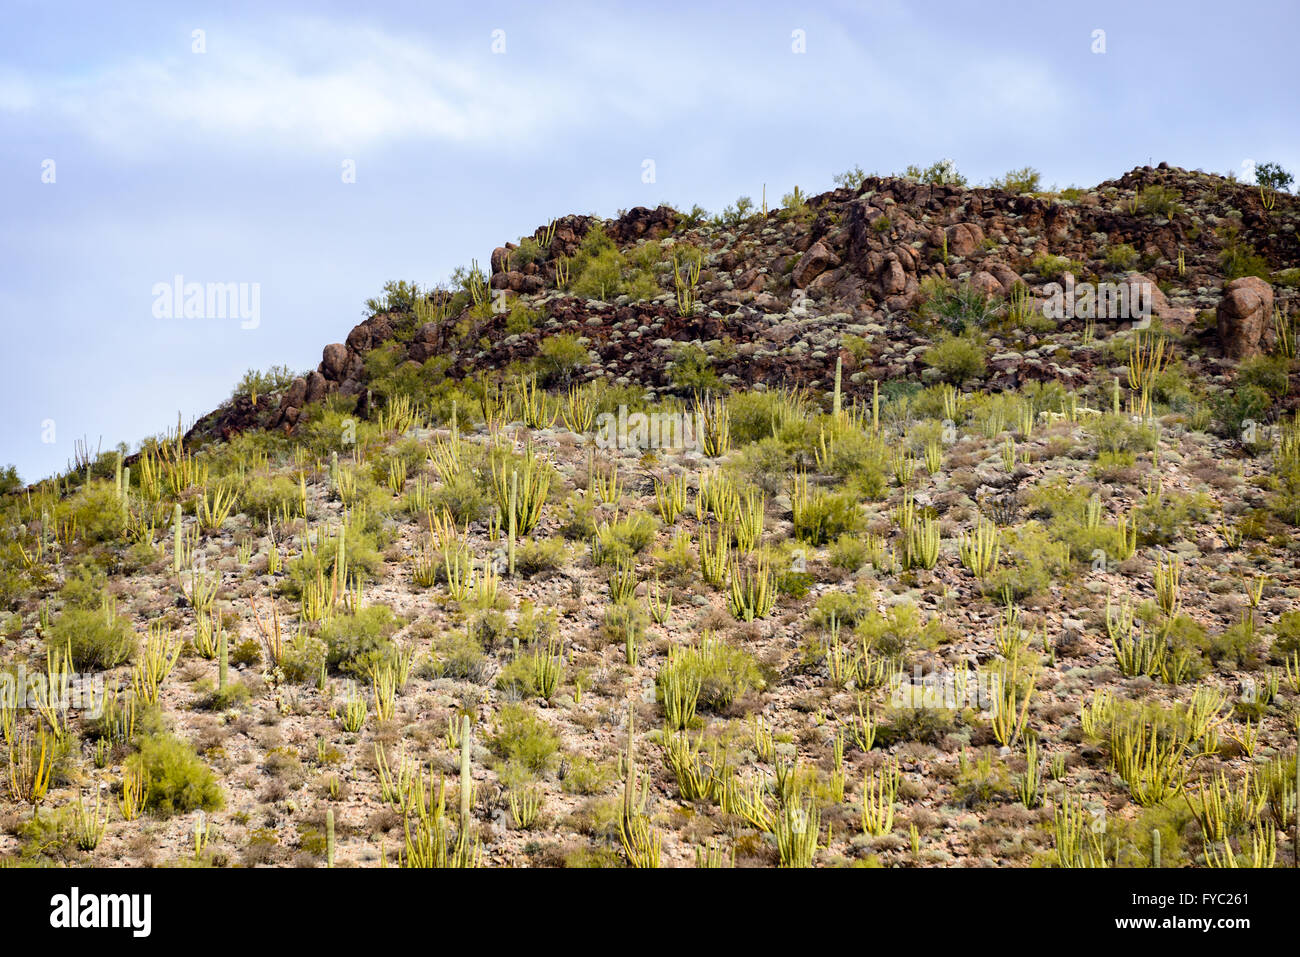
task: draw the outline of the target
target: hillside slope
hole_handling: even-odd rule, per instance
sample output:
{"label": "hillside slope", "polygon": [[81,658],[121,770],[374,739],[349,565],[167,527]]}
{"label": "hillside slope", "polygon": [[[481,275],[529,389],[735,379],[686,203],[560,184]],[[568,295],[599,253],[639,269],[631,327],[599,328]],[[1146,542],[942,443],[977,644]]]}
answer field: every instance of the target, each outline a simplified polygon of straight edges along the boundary
{"label": "hillside slope", "polygon": [[[667,208],[558,219],[431,291],[395,281],[311,373],[237,396],[201,421],[0,500],[0,661],[29,693],[0,707],[4,791],[0,854],[9,863],[415,866],[1054,866],[1288,864],[1296,857],[1296,721],[1300,711],[1300,444],[1294,314],[1300,289],[1299,200],[1163,164],[1084,190],[1031,196],[878,177],[761,213],[734,208],[714,219]],[[91,698],[47,694],[65,684],[88,685]]]}

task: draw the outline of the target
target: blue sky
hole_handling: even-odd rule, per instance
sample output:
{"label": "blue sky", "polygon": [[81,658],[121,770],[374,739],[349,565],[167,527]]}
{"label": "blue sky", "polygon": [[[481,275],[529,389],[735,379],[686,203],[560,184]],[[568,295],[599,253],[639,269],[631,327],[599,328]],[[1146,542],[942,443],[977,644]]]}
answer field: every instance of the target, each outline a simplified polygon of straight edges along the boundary
{"label": "blue sky", "polygon": [[[775,200],[794,185],[816,193],[852,164],[883,173],[949,156],[974,183],[1027,164],[1042,170],[1046,183],[1091,185],[1151,160],[1225,173],[1252,159],[1277,161],[1300,174],[1300,126],[1294,122],[1295,39],[1300,33],[1296,3],[765,3],[742,4],[471,4],[453,10],[417,3],[211,4],[4,3],[0,39],[0,306],[5,361],[0,383],[0,458],[31,481],[65,466],[77,438],[130,443],[218,406],[245,369],[280,364],[307,370],[362,317],[362,303],[392,277],[430,283],[555,216],[669,202],[718,210],[743,194]],[[248,329],[236,319],[154,317],[154,286],[180,274],[188,281],[258,283],[261,321]],[[1105,30],[1106,53],[1092,53],[1094,30]],[[655,163],[655,183],[641,181],[645,159]],[[356,182],[342,182],[346,160],[355,162]],[[806,53],[792,51],[795,30],[803,31]],[[54,160],[54,183],[41,181],[46,160]],[[493,52],[494,31],[504,31],[504,52]],[[203,30],[204,53],[194,52],[194,30]]]}

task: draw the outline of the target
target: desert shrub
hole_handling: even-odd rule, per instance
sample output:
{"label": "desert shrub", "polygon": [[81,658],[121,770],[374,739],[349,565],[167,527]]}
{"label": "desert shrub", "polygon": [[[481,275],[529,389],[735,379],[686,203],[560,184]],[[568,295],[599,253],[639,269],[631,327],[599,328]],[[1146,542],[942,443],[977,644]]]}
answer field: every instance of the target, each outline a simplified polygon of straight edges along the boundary
{"label": "desert shrub", "polygon": [[904,699],[898,704],[890,707],[885,713],[877,734],[878,747],[909,741],[936,745],[955,730],[955,714],[951,708],[929,706],[924,697],[926,690],[903,684],[896,698]]}
{"label": "desert shrub", "polygon": [[472,633],[458,628],[435,637],[432,644],[432,658],[435,674],[441,677],[452,677],[478,682],[484,678],[486,670],[486,657],[479,641]]}
{"label": "desert shrub", "polygon": [[327,664],[338,671],[353,674],[367,674],[369,668],[388,658],[392,653],[391,637],[400,625],[391,609],[384,605],[369,605],[349,614],[335,615],[322,626],[318,636],[327,646]]}
{"label": "desert shrub", "polygon": [[680,393],[700,394],[720,391],[723,385],[721,378],[713,367],[713,358],[702,348],[693,344],[681,344],[674,349],[668,367],[669,379],[674,389]]}
{"label": "desert shrub", "polygon": [[1002,762],[994,759],[994,755],[986,750],[973,761],[965,761],[959,769],[953,784],[954,799],[959,805],[970,808],[1008,799],[1014,794],[1016,785],[1012,776]]}
{"label": "desert shrub", "polygon": [[1284,661],[1290,656],[1300,651],[1300,611],[1293,610],[1282,613],[1273,625],[1273,631],[1274,637],[1271,649],[1273,657],[1279,661]]}
{"label": "desert shrub", "polygon": [[830,547],[830,561],[832,566],[850,571],[855,571],[865,566],[871,558],[869,546],[861,537],[852,535],[841,535]]}
{"label": "desert shrub", "polygon": [[1293,181],[1293,175],[1278,163],[1272,162],[1262,162],[1255,164],[1255,178],[1258,185],[1265,189],[1279,191],[1285,191],[1290,187]]}
{"label": "desert shrub", "polygon": [[564,385],[572,381],[576,374],[592,363],[591,352],[580,342],[578,336],[568,333],[560,333],[548,337],[541,342],[534,364],[542,385],[549,387]]}
{"label": "desert shrub", "polygon": [[522,335],[534,329],[543,316],[539,311],[530,307],[526,302],[517,298],[512,304],[506,318],[506,332],[511,335]]}
{"label": "desert shrub", "polygon": [[521,575],[530,576],[564,567],[567,560],[567,551],[563,539],[549,538],[535,538],[519,543],[516,550],[516,569]]}
{"label": "desert shrub", "polygon": [[660,690],[662,695],[662,684],[675,672],[689,683],[699,681],[700,689],[697,706],[702,710],[723,711],[751,689],[761,689],[766,685],[761,669],[751,654],[720,639],[706,636],[701,642],[684,650],[661,668],[659,675]]}
{"label": "desert shrub", "polygon": [[967,185],[967,180],[957,169],[954,162],[950,159],[943,158],[924,168],[910,163],[905,169],[902,177],[923,183],[941,185],[948,185],[960,187]]}
{"label": "desert shrub", "polygon": [[1137,196],[1137,204],[1140,211],[1144,213],[1158,216],[1164,218],[1171,219],[1181,211],[1181,206],[1179,202],[1181,195],[1178,191],[1158,184],[1153,184],[1142,189]]}
{"label": "desert shrub", "polygon": [[1167,545],[1182,537],[1185,528],[1190,522],[1206,520],[1213,503],[1203,493],[1181,494],[1157,490],[1146,495],[1132,513],[1139,545]]}
{"label": "desert shrub", "polygon": [[506,704],[501,710],[496,729],[487,741],[491,750],[506,761],[516,763],[536,773],[542,773],[550,768],[559,749],[560,739],[547,723],[528,708],[520,704]]}
{"label": "desert shrub", "polygon": [[749,391],[732,393],[727,401],[730,434],[733,444],[739,446],[782,435],[786,428],[804,417],[805,413],[802,403],[779,391],[756,392]]}
{"label": "desert shrub", "polygon": [[238,398],[242,396],[261,397],[285,388],[293,382],[297,375],[286,366],[276,365],[262,371],[249,368],[232,390],[232,398]]}
{"label": "desert shrub", "polygon": [[922,358],[926,365],[939,371],[944,380],[958,385],[968,379],[982,375],[986,369],[985,348],[982,344],[968,337],[949,336],[942,339],[926,351]]}
{"label": "desert shrub", "polygon": [[624,255],[598,224],[588,230],[572,260],[572,289],[576,294],[589,298],[607,301],[621,295],[627,295],[635,299],[651,298],[660,291],[652,270],[661,252],[657,243],[646,243],[633,249],[629,255]]}
{"label": "desert shrub", "polygon": [[1283,356],[1271,356],[1259,355],[1245,360],[1239,365],[1237,382],[1239,386],[1252,386],[1257,387],[1275,398],[1285,396],[1289,388],[1290,360]]}
{"label": "desert shrub", "polygon": [[1064,256],[1047,253],[1043,253],[1034,257],[1031,263],[1031,269],[1043,278],[1059,277],[1067,271],[1077,275],[1083,271],[1084,264]]}
{"label": "desert shrub", "polygon": [[1150,451],[1156,447],[1157,440],[1155,431],[1150,427],[1134,421],[1126,414],[1110,412],[1094,417],[1085,427],[1085,432],[1092,439],[1094,456],[1103,452],[1125,452]]}
{"label": "desert shrub", "polygon": [[572,541],[590,541],[596,534],[595,509],[590,499],[574,495],[565,504],[564,517],[560,529],[562,536]]}
{"label": "desert shrub", "polygon": [[465,469],[452,476],[449,480],[434,491],[431,501],[434,513],[441,514],[444,510],[450,513],[456,524],[462,527],[467,523],[477,522],[488,514],[490,504],[488,491],[482,478],[470,469]]}
{"label": "desert shrub", "polygon": [[250,475],[245,482],[239,494],[239,509],[256,520],[264,521],[268,515],[276,519],[286,510],[291,514],[296,514],[299,503],[299,485],[285,476]]}
{"label": "desert shrub", "polygon": [[645,512],[634,512],[618,520],[599,526],[593,546],[593,555],[598,564],[612,564],[629,560],[644,550],[653,542],[657,526],[656,518]]}
{"label": "desert shrub", "polygon": [[401,280],[391,280],[384,283],[381,296],[366,300],[366,310],[371,314],[390,312],[395,313],[410,313],[414,308],[415,301],[421,295],[418,283]]}
{"label": "desert shrub", "polygon": [[602,631],[606,639],[612,643],[626,643],[630,634],[633,644],[638,643],[644,636],[649,624],[649,617],[643,603],[634,599],[627,601],[610,603],[605,610],[602,621]]}
{"label": "desert shrub", "polygon": [[286,645],[280,660],[280,666],[287,680],[292,681],[314,681],[318,679],[328,655],[328,645],[319,638],[300,633]]}
{"label": "desert shrub", "polygon": [[955,285],[944,282],[927,284],[926,289],[928,294],[922,307],[922,314],[929,318],[942,324],[947,331],[957,336],[985,327],[995,319],[998,313],[999,305],[995,298],[967,283]]}
{"label": "desert shrub", "polygon": [[929,649],[940,643],[945,636],[938,618],[933,618],[923,622],[920,613],[914,604],[908,600],[889,607],[883,614],[872,606],[854,627],[854,632],[861,642],[863,647],[871,653],[901,658],[914,649],[920,648]]}
{"label": "desert shrub", "polygon": [[1255,248],[1241,236],[1239,223],[1232,222],[1224,225],[1216,232],[1224,244],[1218,258],[1226,280],[1230,280],[1247,276],[1255,276],[1268,280],[1271,272],[1268,262],[1256,252]]}
{"label": "desert shrub", "polygon": [[845,534],[856,532],[863,525],[863,516],[856,496],[847,491],[835,492],[815,490],[794,514],[794,534],[800,540],[814,546],[821,546]]}
{"label": "desert shrub", "polygon": [[843,629],[850,630],[854,628],[871,613],[875,612],[875,596],[864,584],[860,584],[852,591],[835,590],[824,593],[814,605],[810,613],[810,621],[813,626],[820,629],[829,629],[833,623]]}
{"label": "desert shrub", "polygon": [[76,523],[78,537],[85,543],[96,543],[114,541],[121,537],[126,527],[127,513],[114,487],[106,482],[94,482],[79,490],[69,503],[70,516]]}
{"label": "desert shrub", "polygon": [[21,488],[22,483],[16,468],[11,464],[0,469],[0,496],[9,494]]}
{"label": "desert shrub", "polygon": [[615,779],[615,769],[581,755],[575,755],[569,761],[568,770],[562,782],[562,788],[566,793],[590,796],[605,790]]}
{"label": "desert shrub", "polygon": [[1011,558],[1010,565],[999,567],[989,574],[983,584],[985,595],[1004,601],[1018,601],[1045,591],[1051,586],[1053,579],[1066,573],[1070,566],[1068,549],[1052,539],[1047,530],[1038,521],[1031,521],[1018,528],[1004,533],[1003,555]]}
{"label": "desert shrub", "polygon": [[756,486],[771,496],[778,494],[787,486],[794,463],[793,455],[783,442],[773,436],[752,442],[744,447],[729,466],[746,484]]}
{"label": "desert shrub", "polygon": [[1260,636],[1253,624],[1248,620],[1230,626],[1221,633],[1210,638],[1207,654],[1212,663],[1218,666],[1225,666],[1232,669],[1253,669],[1259,665]]}
{"label": "desert shrub", "polygon": [[163,816],[201,809],[209,812],[223,807],[223,796],[218,781],[210,768],[197,756],[189,743],[169,734],[153,734],[141,738],[138,752],[127,759],[127,766],[143,772],[148,783],[144,806]]}
{"label": "desert shrub", "polygon": [[[885,494],[889,469],[888,458],[884,445],[879,439],[862,430],[853,429],[839,432],[833,441],[828,443],[820,461],[820,470],[839,480],[859,497],[875,500],[880,499]],[[806,457],[812,458],[821,452],[820,443],[805,448]],[[816,441],[820,436],[812,436]]]}
{"label": "desert shrub", "polygon": [[1131,268],[1139,260],[1139,253],[1131,244],[1121,243],[1116,245],[1108,247],[1105,253],[1105,263],[1114,269],[1123,271]]}
{"label": "desert shrub", "polygon": [[1010,170],[1001,177],[993,178],[990,184],[992,188],[1005,190],[1014,193],[1032,193],[1040,191],[1041,175],[1036,169],[1027,166],[1019,169]]}
{"label": "desert shrub", "polygon": [[1243,384],[1235,388],[1218,393],[1212,401],[1215,432],[1221,436],[1246,441],[1250,438],[1247,427],[1251,422],[1260,423],[1268,413],[1274,401],[1265,388],[1252,384]]}
{"label": "desert shrub", "polygon": [[52,648],[68,648],[74,667],[80,670],[96,670],[112,668],[127,661],[134,655],[137,645],[137,637],[129,622],[108,609],[70,607],[65,609],[52,624],[47,639]]}

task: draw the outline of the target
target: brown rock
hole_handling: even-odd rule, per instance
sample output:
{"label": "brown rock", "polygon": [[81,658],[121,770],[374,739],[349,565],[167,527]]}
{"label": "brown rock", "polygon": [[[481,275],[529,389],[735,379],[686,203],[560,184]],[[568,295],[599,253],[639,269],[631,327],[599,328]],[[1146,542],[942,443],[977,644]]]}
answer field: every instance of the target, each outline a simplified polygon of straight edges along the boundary
{"label": "brown rock", "polygon": [[970,278],[969,283],[972,288],[988,296],[1003,295],[1004,288],[997,278],[988,271],[980,270]]}
{"label": "brown rock", "polygon": [[1259,277],[1247,276],[1231,281],[1224,286],[1224,296],[1217,307],[1217,325],[1219,341],[1226,356],[1238,359],[1250,357],[1258,354],[1272,318],[1273,292],[1269,283]]}
{"label": "brown rock", "polygon": [[337,381],[342,377],[348,363],[348,351],[347,346],[341,343],[332,343],[324,347],[320,371],[329,379]]}
{"label": "brown rock", "polygon": [[965,257],[969,256],[979,249],[984,239],[983,229],[977,224],[969,223],[959,223],[948,227],[945,231],[947,236],[949,255]]}
{"label": "brown rock", "polygon": [[840,264],[839,257],[820,240],[810,247],[797,264],[792,275],[793,281],[798,288],[805,288],[808,283],[827,270]]}
{"label": "brown rock", "polygon": [[305,403],[309,403],[318,401],[326,396],[329,390],[329,381],[318,371],[312,371],[306,378],[306,391],[304,399]]}

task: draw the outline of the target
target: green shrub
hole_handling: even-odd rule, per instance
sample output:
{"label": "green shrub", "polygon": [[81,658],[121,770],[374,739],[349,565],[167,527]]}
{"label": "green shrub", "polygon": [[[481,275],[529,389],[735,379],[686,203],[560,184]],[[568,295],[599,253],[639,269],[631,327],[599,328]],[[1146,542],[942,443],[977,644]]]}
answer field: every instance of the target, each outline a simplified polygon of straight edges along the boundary
{"label": "green shrub", "polygon": [[915,649],[931,649],[943,641],[945,637],[941,624],[936,617],[923,622],[917,607],[911,601],[904,601],[890,607],[882,614],[872,606],[854,627],[854,632],[869,653],[902,658]]}
{"label": "green shrub", "polygon": [[1156,491],[1146,495],[1132,513],[1138,541],[1140,545],[1168,545],[1182,537],[1185,527],[1191,522],[1205,520],[1213,505],[1205,494],[1195,493],[1186,495]]}
{"label": "green shrub", "polygon": [[280,365],[270,367],[264,371],[249,369],[234,387],[232,398],[257,395],[259,398],[288,387],[298,376],[286,366]]}
{"label": "green shrub", "polygon": [[1268,261],[1258,254],[1252,245],[1240,235],[1240,224],[1230,222],[1217,231],[1224,245],[1218,259],[1227,281],[1246,276],[1255,276],[1268,280],[1271,273]]}
{"label": "green shrub", "polygon": [[163,816],[200,809],[208,812],[223,807],[223,796],[218,781],[209,767],[203,763],[188,743],[170,734],[152,734],[141,739],[138,752],[127,759],[128,766],[145,774],[148,785],[144,803],[147,808]]}
{"label": "green shrub", "polygon": [[693,344],[682,344],[675,348],[668,367],[670,381],[674,389],[680,393],[700,394],[721,391],[723,384],[721,378],[713,367],[713,359],[704,349]]}
{"label": "green shrub", "polygon": [[1139,253],[1131,244],[1122,243],[1106,248],[1105,259],[1107,265],[1115,269],[1123,271],[1130,269],[1139,259]]}
{"label": "green shrub", "polygon": [[96,670],[112,668],[129,660],[136,653],[137,637],[129,622],[110,610],[71,607],[64,610],[51,626],[47,641],[52,647],[69,649],[73,666],[80,670]]}
{"label": "green shrub", "polygon": [[572,381],[577,373],[592,363],[591,353],[579,340],[578,336],[568,333],[560,333],[548,337],[542,341],[534,362],[541,384],[548,387],[565,385]]}
{"label": "green shrub", "polygon": [[269,514],[274,520],[286,511],[293,516],[297,514],[299,503],[299,485],[285,476],[276,476],[250,475],[239,494],[239,509],[257,521],[264,522]]}
{"label": "green shrub", "polygon": [[1259,355],[1245,360],[1240,364],[1237,377],[1238,386],[1255,386],[1276,398],[1286,396],[1289,387],[1290,360],[1283,356],[1269,356]]}
{"label": "green shrub", "polygon": [[516,570],[521,574],[529,577],[543,572],[556,570],[565,566],[568,558],[564,540],[555,538],[535,538],[518,543],[516,554]]}
{"label": "green shrub", "polygon": [[288,681],[314,681],[318,679],[328,655],[328,646],[319,638],[300,633],[286,645],[280,660],[280,666]]}
{"label": "green shrub", "polygon": [[96,543],[114,541],[120,539],[126,527],[127,516],[126,511],[113,485],[106,482],[95,482],[79,490],[69,503],[71,517],[76,523],[78,537],[85,543]]}
{"label": "green shrub", "polygon": [[1040,191],[1041,175],[1036,169],[1027,166],[1019,169],[1014,169],[1009,171],[1001,177],[994,178],[989,185],[993,188],[1005,190],[1014,193],[1034,193]]}
{"label": "green shrub", "polygon": [[853,591],[834,590],[826,592],[818,599],[810,613],[810,623],[818,629],[829,629],[834,622],[842,629],[849,630],[854,628],[870,614],[875,612],[875,595],[861,582]]}
{"label": "green shrub", "polygon": [[19,489],[22,487],[22,482],[16,469],[12,464],[0,469],[0,496],[6,495]]}
{"label": "green shrub", "polygon": [[1180,201],[1181,195],[1178,191],[1158,184],[1153,184],[1142,189],[1137,198],[1138,207],[1142,212],[1164,218],[1171,219],[1181,211]]}
{"label": "green shrub", "polygon": [[388,659],[393,649],[391,637],[400,625],[390,608],[384,605],[369,605],[353,613],[336,615],[327,621],[320,630],[319,637],[327,646],[327,665],[339,671],[352,674],[366,674],[371,666]]}
{"label": "green shrub", "polygon": [[612,564],[628,560],[645,550],[654,540],[657,524],[656,518],[645,512],[633,512],[623,518],[597,528],[596,541],[593,548],[598,564]]}
{"label": "green shrub", "polygon": [[1272,646],[1272,656],[1279,661],[1284,661],[1289,657],[1300,651],[1300,611],[1293,610],[1282,613],[1274,624],[1273,628],[1274,638]]}
{"label": "green shrub", "polygon": [[521,704],[506,704],[501,710],[496,729],[487,741],[491,750],[505,760],[519,764],[536,773],[543,773],[552,766],[560,745],[560,739],[547,723],[528,708]]}
{"label": "green shrub", "polygon": [[1156,447],[1157,441],[1155,431],[1150,427],[1133,421],[1131,417],[1121,413],[1108,412],[1093,418],[1085,427],[1085,432],[1092,439],[1094,456],[1104,452],[1125,452],[1150,451]]}
{"label": "green shrub", "polygon": [[925,364],[939,371],[945,381],[957,384],[984,374],[986,368],[985,347],[971,338],[950,336],[942,339],[926,351],[922,357]]}
{"label": "green shrub", "polygon": [[823,490],[815,490],[794,515],[794,534],[800,540],[814,546],[821,546],[844,535],[858,531],[863,525],[863,516],[856,496],[847,491],[830,493]]}
{"label": "green shrub", "polygon": [[664,681],[675,672],[690,684],[698,681],[700,688],[697,705],[701,710],[723,711],[751,689],[760,689],[766,686],[762,672],[752,655],[743,649],[735,647],[720,639],[710,637],[684,650],[662,667],[659,674],[660,692]]}
{"label": "green shrub", "polygon": [[849,571],[855,571],[863,567],[869,562],[871,555],[868,545],[861,537],[852,535],[841,535],[832,545],[830,551],[830,561],[832,566]]}
{"label": "green shrub", "polygon": [[922,314],[940,323],[953,335],[960,336],[983,328],[988,325],[998,316],[999,305],[997,300],[983,291],[967,283],[956,285],[940,281],[936,283],[927,283],[926,288],[929,294],[922,307]]}
{"label": "green shrub", "polygon": [[911,164],[906,167],[902,177],[915,180],[921,183],[962,187],[967,184],[967,180],[957,169],[953,161],[945,158],[939,160],[924,168]]}
{"label": "green shrub", "polygon": [[435,673],[439,676],[464,679],[477,682],[483,679],[486,668],[486,658],[479,640],[472,633],[459,629],[455,629],[439,636],[433,640],[433,659]]}

